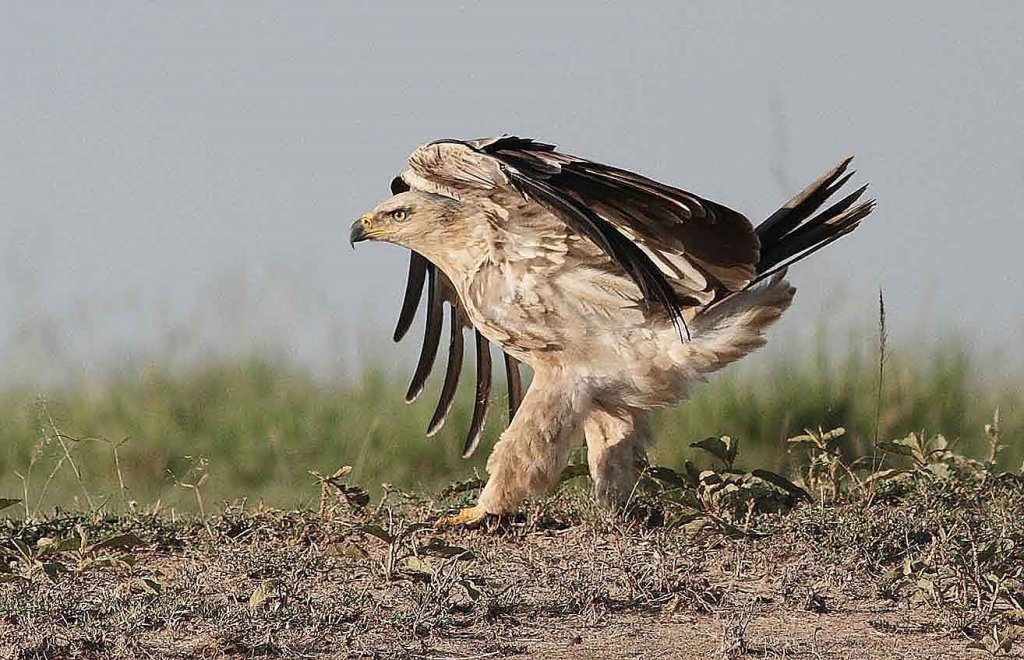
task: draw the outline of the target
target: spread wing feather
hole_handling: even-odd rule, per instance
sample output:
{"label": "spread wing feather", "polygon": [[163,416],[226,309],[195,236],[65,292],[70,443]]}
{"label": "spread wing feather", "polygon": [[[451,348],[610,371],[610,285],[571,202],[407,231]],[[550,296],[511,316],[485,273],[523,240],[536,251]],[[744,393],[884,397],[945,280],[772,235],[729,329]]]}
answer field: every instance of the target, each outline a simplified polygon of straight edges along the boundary
{"label": "spread wing feather", "polygon": [[450,327],[450,334],[447,365],[440,397],[427,430],[427,436],[432,437],[442,428],[451,409],[457,389],[461,373],[463,361],[464,343],[462,322],[455,307],[451,307],[449,311]]}
{"label": "spread wing feather", "polygon": [[704,278],[682,283],[695,292],[708,292],[718,289],[739,290],[753,278],[759,244],[751,224],[744,216],[726,207],[688,192],[621,169],[556,152],[547,144],[540,150],[527,141],[509,138],[486,147],[497,157],[514,165],[528,176],[548,179],[553,187],[579,200],[637,244],[660,263],[677,261],[681,257]]}
{"label": "spread wing feather", "polygon": [[405,398],[406,403],[412,403],[421,394],[427,379],[433,367],[439,345],[442,327],[443,317],[442,292],[439,274],[436,267],[431,264],[427,269],[427,302],[425,331],[419,359]]}
{"label": "spread wing feather", "polygon": [[473,454],[479,443],[488,412],[492,380],[491,375],[491,359],[489,342],[479,331],[475,331],[476,354],[478,375],[476,386],[473,415],[468,433],[463,447],[462,458],[468,458]]}
{"label": "spread wing feather", "polygon": [[523,396],[522,384],[518,361],[510,356],[506,353],[504,356],[506,379],[508,390],[508,419],[511,420],[515,415],[522,400]]}
{"label": "spread wing feather", "polygon": [[846,172],[853,158],[848,156],[841,161],[789,201],[756,228],[762,247],[757,267],[757,276],[755,281],[759,281],[815,252],[854,230],[859,224],[874,209],[874,201],[859,202],[867,188],[866,184],[819,213],[820,207],[848,181],[854,172]]}
{"label": "spread wing feather", "polygon": [[399,342],[406,334],[410,328],[421,299],[423,289],[429,263],[426,259],[414,251],[410,251],[410,258],[409,269],[403,303],[393,336],[394,342]]}
{"label": "spread wing feather", "polygon": [[[406,396],[407,403],[413,402],[421,393],[433,368],[440,343],[443,321],[443,305],[447,303],[449,310],[449,344],[446,369],[440,397],[428,427],[427,436],[431,437],[442,429],[451,410],[460,379],[464,357],[464,331],[472,326],[450,280],[431,263],[415,252],[410,259],[407,287],[394,337],[397,342],[405,336],[414,318],[424,286],[427,290],[427,305],[424,338],[416,368]],[[489,408],[492,376],[489,341],[476,331],[476,380],[473,416],[464,445],[463,456],[467,458],[473,454],[480,440]],[[508,393],[509,423],[523,398],[519,361],[504,353]]]}

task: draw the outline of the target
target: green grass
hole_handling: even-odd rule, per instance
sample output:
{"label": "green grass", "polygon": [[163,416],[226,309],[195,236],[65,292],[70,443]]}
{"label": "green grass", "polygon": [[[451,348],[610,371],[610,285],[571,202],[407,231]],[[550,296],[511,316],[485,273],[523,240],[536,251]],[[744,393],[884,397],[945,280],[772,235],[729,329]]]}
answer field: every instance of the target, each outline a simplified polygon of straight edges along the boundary
{"label": "green grass", "polygon": [[[22,498],[27,481],[29,510],[44,511],[54,507],[90,508],[102,503],[121,508],[128,500],[194,508],[196,495],[178,482],[193,483],[207,472],[200,490],[209,509],[242,498],[287,507],[311,503],[319,494],[310,470],[329,474],[343,464],[355,467],[349,479],[373,489],[386,482],[407,489],[431,490],[482,471],[488,448],[505,424],[504,401],[495,401],[482,448],[470,462],[459,459],[459,446],[470,415],[468,393],[464,391],[444,431],[432,440],[423,436],[436,396],[434,388],[412,407],[401,402],[405,383],[372,371],[356,382],[319,382],[303,369],[257,359],[209,365],[180,375],[155,367],[144,373],[86,387],[71,387],[46,393],[12,389],[0,394],[0,497]],[[706,436],[729,435],[742,440],[741,463],[788,472],[798,457],[787,452],[786,438],[809,428],[847,427],[846,450],[850,455],[871,455],[877,418],[880,439],[922,430],[964,440],[968,452],[983,443],[982,426],[999,406],[1005,437],[1024,438],[1024,387],[989,377],[983,364],[953,343],[925,349],[891,352],[887,359],[880,415],[876,415],[878,384],[877,354],[853,351],[834,359],[819,345],[809,353],[729,371],[698,389],[692,401],[655,415],[658,442],[651,455],[656,462],[675,467],[694,455],[688,444]],[[1017,468],[1024,457],[1020,446],[1012,446],[1000,457],[1005,467]]]}

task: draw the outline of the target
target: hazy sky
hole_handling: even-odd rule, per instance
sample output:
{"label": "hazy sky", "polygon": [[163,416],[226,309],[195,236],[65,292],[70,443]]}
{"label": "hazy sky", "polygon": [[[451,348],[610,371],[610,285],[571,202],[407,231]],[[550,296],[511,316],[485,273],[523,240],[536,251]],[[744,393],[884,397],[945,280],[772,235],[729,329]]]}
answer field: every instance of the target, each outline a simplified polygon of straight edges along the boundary
{"label": "hazy sky", "polygon": [[[794,329],[839,308],[871,313],[879,286],[886,292],[894,335],[907,339],[959,331],[984,348],[1024,340],[1024,122],[1024,3],[587,2],[79,3],[3,3],[0,8],[0,339],[8,376],[18,368],[81,376],[112,365],[132,368],[155,348],[219,351],[268,346],[331,371],[357,369],[362,350],[383,346],[400,303],[406,255],[395,247],[369,245],[353,253],[346,242],[349,222],[379,201],[410,150],[427,139],[517,133],[555,142],[570,152],[633,168],[732,206],[758,221],[848,151],[857,154],[858,181],[870,181],[879,208],[863,228],[793,274],[801,293],[785,324]],[[407,362],[414,345],[395,355]]]}

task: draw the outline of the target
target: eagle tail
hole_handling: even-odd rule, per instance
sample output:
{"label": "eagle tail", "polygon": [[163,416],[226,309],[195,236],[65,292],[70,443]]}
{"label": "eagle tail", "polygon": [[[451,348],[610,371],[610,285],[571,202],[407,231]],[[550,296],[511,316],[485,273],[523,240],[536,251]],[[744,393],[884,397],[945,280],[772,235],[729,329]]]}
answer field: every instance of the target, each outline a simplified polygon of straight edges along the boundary
{"label": "eagle tail", "polygon": [[863,186],[820,212],[822,205],[847,182],[854,172],[846,172],[853,157],[848,156],[790,200],[755,229],[760,242],[760,255],[752,285],[788,267],[854,230],[876,205],[874,199],[857,203],[868,186]]}

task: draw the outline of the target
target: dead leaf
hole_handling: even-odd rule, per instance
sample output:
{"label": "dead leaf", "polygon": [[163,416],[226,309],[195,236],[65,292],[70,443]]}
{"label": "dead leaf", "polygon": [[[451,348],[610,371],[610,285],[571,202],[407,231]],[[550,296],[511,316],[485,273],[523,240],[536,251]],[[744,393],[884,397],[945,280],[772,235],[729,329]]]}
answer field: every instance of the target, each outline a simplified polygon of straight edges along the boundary
{"label": "dead leaf", "polygon": [[431,564],[425,559],[413,556],[410,556],[405,559],[402,566],[403,570],[408,573],[430,576],[434,575],[434,570]]}
{"label": "dead leaf", "polygon": [[325,555],[336,557],[346,557],[354,559],[366,559],[369,555],[363,548],[353,543],[343,542],[339,543],[333,543],[327,546],[325,550]]}
{"label": "dead leaf", "polygon": [[280,580],[274,579],[269,579],[261,582],[259,586],[254,590],[249,599],[249,607],[255,609],[275,595],[277,588],[280,584]]}

